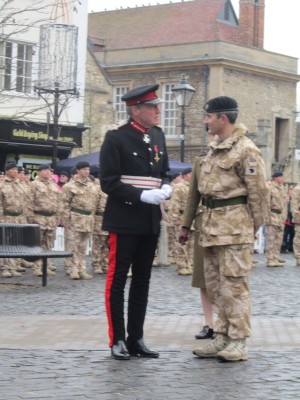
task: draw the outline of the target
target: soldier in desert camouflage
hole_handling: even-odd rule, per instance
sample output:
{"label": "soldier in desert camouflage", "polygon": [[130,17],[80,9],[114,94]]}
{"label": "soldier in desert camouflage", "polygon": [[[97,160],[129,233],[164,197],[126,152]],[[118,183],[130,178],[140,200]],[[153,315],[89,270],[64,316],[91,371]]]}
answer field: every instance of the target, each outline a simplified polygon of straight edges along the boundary
{"label": "soldier in desert camouflage", "polygon": [[64,227],[73,232],[73,239],[70,245],[70,249],[74,255],[71,259],[70,274],[70,279],[83,279],[88,280],[93,278],[86,271],[86,252],[88,241],[91,237],[93,229],[95,210],[96,212],[97,192],[96,187],[89,177],[90,171],[90,166],[88,162],[83,161],[76,164],[77,173],[72,180],[64,185],[62,189],[61,205],[62,209],[61,216],[61,220]]}
{"label": "soldier in desert camouflage", "polygon": [[294,256],[296,260],[296,265],[300,267],[300,184],[297,184],[293,190],[293,192],[291,200],[291,211],[293,219],[295,234],[293,241],[293,248]]}
{"label": "soldier in desert camouflage", "polygon": [[[8,162],[5,166],[5,176],[3,180],[1,180],[0,187],[0,223],[26,224],[27,220],[27,205],[26,192],[21,182],[18,178],[18,168],[16,162]],[[20,265],[22,259],[15,259],[11,258],[2,260],[1,264],[2,268],[2,277],[9,278],[13,276],[18,277],[22,276],[20,272],[25,270]]]}
{"label": "soldier in desert camouflage", "polygon": [[269,186],[268,205],[266,220],[266,249],[267,267],[282,267],[284,263],[284,260],[280,258],[280,251],[283,238],[284,226],[287,214],[287,210],[286,193],[284,187],[284,177],[282,171],[275,171],[273,174],[273,180]]}
{"label": "soldier in desert camouflage", "polygon": [[[247,130],[244,126],[235,124],[238,113],[238,104],[233,98],[222,96],[210,100],[206,104],[204,122],[210,135],[218,135],[219,140],[210,143],[210,149],[204,159],[200,161],[199,193],[204,207],[200,243],[204,248],[204,269],[207,292],[216,313],[216,320],[214,326],[216,337],[206,345],[195,349],[194,354],[201,358],[214,357],[229,361],[247,360],[248,356],[246,338],[250,336],[251,332],[250,320],[251,302],[249,287],[249,277],[251,269],[250,247],[253,243],[255,234],[264,221],[266,213],[267,188],[266,184],[264,163],[260,152],[253,142],[246,136]],[[180,240],[184,244],[189,232],[186,228],[181,234]]]}
{"label": "soldier in desert camouflage", "polygon": [[103,231],[102,228],[103,215],[107,198],[107,194],[102,191],[100,187],[100,183],[98,179],[96,179],[95,183],[97,191],[97,208],[95,213],[94,222],[92,241],[92,265],[94,273],[99,274],[106,273],[108,268],[108,255],[109,251],[108,240],[108,232]]}
{"label": "soldier in desert camouflage", "polygon": [[[26,198],[27,200],[30,204],[29,192],[30,194],[30,172],[28,169],[24,169],[22,166],[18,166],[18,178],[23,186],[23,187],[25,194],[24,202]],[[34,263],[26,261],[27,260],[21,259],[17,259],[18,269],[18,271],[24,271],[26,267],[27,268],[30,268],[34,266]]]}
{"label": "soldier in desert camouflage", "polygon": [[191,176],[191,168],[187,168],[182,171],[182,181],[174,186],[173,192],[170,201],[169,211],[168,214],[170,223],[175,227],[176,232],[176,236],[174,241],[175,245],[174,254],[174,262],[176,266],[179,275],[191,275],[193,270],[193,248],[194,244],[193,237],[193,230],[190,231],[190,238],[186,246],[182,246],[178,241],[178,236],[182,225],[182,221],[183,215],[187,200],[189,188],[189,183]]}
{"label": "soldier in desert camouflage", "polygon": [[[165,213],[165,217],[167,224],[168,246],[168,263],[170,264],[174,264],[175,262],[174,255],[175,257],[175,244],[178,238],[178,231],[174,225],[173,224],[169,215],[169,210],[171,202],[171,199],[167,199],[163,204],[164,211]],[[170,175],[172,188],[174,189],[175,185],[179,184],[182,180],[182,174],[179,172],[174,172],[174,173]]]}
{"label": "soldier in desert camouflage", "polygon": [[[52,179],[52,174],[50,166],[46,164],[41,164],[37,169],[37,175],[34,181],[31,182],[29,194],[30,200],[28,204],[28,222],[40,225],[41,239],[41,245],[45,250],[49,250],[53,249],[57,225],[58,225],[60,192],[57,186]],[[34,262],[33,271],[33,276],[42,276],[42,262],[41,259]],[[47,270],[49,276],[54,276],[56,267],[48,260]]]}

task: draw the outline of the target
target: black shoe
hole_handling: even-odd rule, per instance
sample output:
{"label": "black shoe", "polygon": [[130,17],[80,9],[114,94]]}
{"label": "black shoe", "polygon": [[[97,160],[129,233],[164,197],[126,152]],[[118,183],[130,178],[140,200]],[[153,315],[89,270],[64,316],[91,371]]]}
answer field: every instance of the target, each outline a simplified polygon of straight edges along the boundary
{"label": "black shoe", "polygon": [[199,334],[195,335],[195,338],[198,339],[206,339],[213,338],[214,333],[213,329],[206,325],[207,326],[204,326],[202,330]]}
{"label": "black shoe", "polygon": [[130,355],[126,346],[125,342],[121,340],[120,339],[117,343],[112,346],[111,350],[111,354],[114,359],[119,360],[130,360]]}
{"label": "black shoe", "polygon": [[139,339],[139,340],[132,343],[131,343],[127,341],[127,347],[130,355],[134,356],[138,356],[148,358],[157,358],[159,357],[159,353],[155,351],[149,349],[145,344],[143,340],[144,339]]}

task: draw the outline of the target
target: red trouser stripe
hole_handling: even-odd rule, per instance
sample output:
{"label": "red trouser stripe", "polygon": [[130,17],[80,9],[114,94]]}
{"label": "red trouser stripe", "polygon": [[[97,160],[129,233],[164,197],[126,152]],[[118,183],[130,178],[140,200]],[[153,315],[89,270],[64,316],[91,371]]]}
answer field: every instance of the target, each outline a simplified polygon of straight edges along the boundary
{"label": "red trouser stripe", "polygon": [[106,280],[105,295],[105,301],[106,311],[108,322],[108,333],[110,340],[109,346],[112,347],[114,343],[114,333],[112,321],[111,306],[110,300],[111,290],[112,285],[114,276],[115,275],[116,259],[117,239],[117,235],[114,233],[109,233],[109,260],[108,271]]}

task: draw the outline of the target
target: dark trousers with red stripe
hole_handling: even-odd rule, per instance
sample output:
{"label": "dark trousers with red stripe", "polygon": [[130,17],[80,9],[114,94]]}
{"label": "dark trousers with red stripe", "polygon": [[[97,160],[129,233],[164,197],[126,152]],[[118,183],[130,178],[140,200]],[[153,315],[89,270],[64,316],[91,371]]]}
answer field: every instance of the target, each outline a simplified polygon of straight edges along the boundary
{"label": "dark trousers with red stripe", "polygon": [[105,294],[105,298],[106,310],[109,328],[110,347],[114,345],[119,339],[125,341],[124,299],[124,289],[126,284],[128,271],[131,265],[132,271],[132,275],[129,292],[128,301],[128,312],[127,325],[128,341],[135,341],[143,338],[143,328],[148,300],[148,296],[152,265],[158,240],[158,235],[129,235],[109,233],[109,265],[106,283]]}

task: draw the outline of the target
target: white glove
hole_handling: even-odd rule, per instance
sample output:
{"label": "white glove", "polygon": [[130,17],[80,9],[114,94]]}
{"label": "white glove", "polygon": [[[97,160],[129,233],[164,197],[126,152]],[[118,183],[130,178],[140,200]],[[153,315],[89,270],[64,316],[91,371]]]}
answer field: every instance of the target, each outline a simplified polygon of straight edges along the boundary
{"label": "white glove", "polygon": [[166,199],[166,195],[163,190],[159,189],[153,189],[149,190],[145,190],[142,192],[140,197],[141,201],[146,203],[158,205],[163,201]]}
{"label": "white glove", "polygon": [[172,185],[165,184],[163,186],[162,184],[161,190],[166,194],[166,198],[170,198],[172,193],[172,189],[173,190],[171,186]]}

